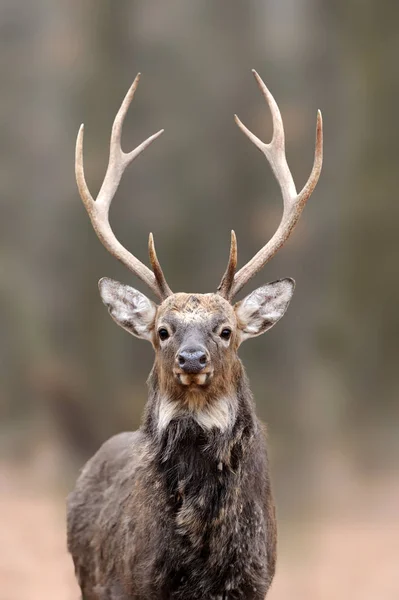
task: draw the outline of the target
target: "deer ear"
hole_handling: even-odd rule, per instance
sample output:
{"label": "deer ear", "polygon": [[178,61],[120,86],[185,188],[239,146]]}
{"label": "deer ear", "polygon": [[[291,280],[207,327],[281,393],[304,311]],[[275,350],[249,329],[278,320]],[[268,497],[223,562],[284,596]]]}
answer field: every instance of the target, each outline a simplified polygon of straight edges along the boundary
{"label": "deer ear", "polygon": [[137,337],[151,341],[157,307],[153,302],[140,292],[129,286],[120,283],[114,280],[106,278],[102,278],[99,282],[99,290],[103,303],[108,307],[108,311],[114,321],[120,326]]}
{"label": "deer ear", "polygon": [[235,305],[235,309],[240,337],[241,342],[248,338],[257,336],[265,332],[278,322],[286,312],[294,291],[295,283],[293,279],[288,278],[269,283],[257,289]]}

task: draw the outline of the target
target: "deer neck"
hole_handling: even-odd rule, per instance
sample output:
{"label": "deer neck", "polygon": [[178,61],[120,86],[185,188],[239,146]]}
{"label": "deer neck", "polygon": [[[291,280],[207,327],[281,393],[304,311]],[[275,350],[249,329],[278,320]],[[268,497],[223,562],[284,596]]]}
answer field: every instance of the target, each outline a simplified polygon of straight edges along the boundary
{"label": "deer neck", "polygon": [[149,378],[149,399],[146,409],[143,426],[144,431],[148,434],[162,462],[169,460],[175,452],[180,453],[183,447],[190,447],[218,463],[229,463],[233,445],[241,442],[243,437],[250,437],[254,434],[257,424],[252,397],[242,363],[238,358],[230,379],[223,388],[198,390],[180,390],[180,394],[172,395],[160,385],[159,375],[155,364]]}
{"label": "deer neck", "polygon": [[210,401],[209,407],[204,407],[201,411],[190,410],[189,403],[178,410],[169,398],[165,399],[157,386],[156,372],[152,372],[149,382],[150,386],[150,397],[143,426],[149,440],[149,454],[159,481],[173,510],[177,510],[177,522],[180,530],[189,536],[194,546],[202,544],[203,536],[207,534],[203,527],[198,528],[198,523],[215,523],[225,514],[227,503],[233,500],[237,503],[237,494],[255,456],[256,439],[259,426],[255,415],[252,398],[244,371],[240,364],[240,376],[236,380],[229,397],[217,396]]}

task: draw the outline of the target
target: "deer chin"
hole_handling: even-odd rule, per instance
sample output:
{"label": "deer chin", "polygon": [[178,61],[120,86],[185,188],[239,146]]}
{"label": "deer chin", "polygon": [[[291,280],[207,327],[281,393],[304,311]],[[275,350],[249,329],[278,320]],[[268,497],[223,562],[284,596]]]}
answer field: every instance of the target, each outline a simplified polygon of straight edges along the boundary
{"label": "deer chin", "polygon": [[210,372],[195,374],[190,374],[179,372],[175,372],[175,375],[179,383],[183,386],[189,387],[194,386],[204,386],[208,384],[212,378],[214,372]]}

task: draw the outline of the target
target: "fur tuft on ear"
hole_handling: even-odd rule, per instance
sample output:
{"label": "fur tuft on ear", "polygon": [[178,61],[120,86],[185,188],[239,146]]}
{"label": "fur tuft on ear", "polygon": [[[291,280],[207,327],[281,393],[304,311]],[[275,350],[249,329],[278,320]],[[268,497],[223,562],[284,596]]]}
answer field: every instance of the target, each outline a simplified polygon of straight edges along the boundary
{"label": "fur tuft on ear", "polygon": [[235,309],[240,333],[241,342],[248,338],[257,336],[265,332],[278,322],[286,312],[294,291],[295,283],[293,279],[288,278],[269,283],[257,289],[235,305]]}
{"label": "fur tuft on ear", "polygon": [[108,278],[102,278],[99,282],[99,290],[103,302],[108,308],[109,313],[115,322],[130,333],[140,338],[151,341],[154,324],[157,308],[155,304],[142,293],[129,286]]}

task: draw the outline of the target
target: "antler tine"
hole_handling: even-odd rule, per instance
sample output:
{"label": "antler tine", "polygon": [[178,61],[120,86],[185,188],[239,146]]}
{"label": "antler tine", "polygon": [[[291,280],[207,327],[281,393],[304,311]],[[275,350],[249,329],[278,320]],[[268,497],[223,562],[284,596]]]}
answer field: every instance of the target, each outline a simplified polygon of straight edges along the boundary
{"label": "antler tine", "polygon": [[250,279],[271,259],[287,240],[294,228],[304,208],[318,181],[322,167],[323,153],[323,136],[321,111],[317,115],[316,139],[314,160],[312,170],[307,182],[299,194],[297,194],[296,187],[285,156],[285,139],[283,123],[279,108],[272,95],[256,71],[252,71],[261,91],[269,106],[273,121],[273,135],[270,144],[264,143],[245,126],[235,114],[235,120],[238,126],[251,141],[266,157],[279,184],[282,193],[284,206],[282,219],[278,228],[269,242],[243,267],[235,275],[231,291],[231,297],[235,296]]}
{"label": "antler tine", "polygon": [[123,123],[131,102],[135,93],[140,77],[139,73],[127,93],[115,118],[112,128],[109,161],[105,177],[95,202],[91,195],[85,179],[83,161],[83,146],[84,128],[82,124],[77,137],[75,161],[75,169],[77,185],[80,195],[88,213],[95,232],[106,249],[144,282],[159,298],[163,299],[172,293],[165,280],[162,289],[159,286],[158,279],[151,270],[121,245],[115,236],[109,223],[109,209],[126,167],[163,133],[163,129],[154,134],[129,153],[124,153],[121,147],[121,138]]}
{"label": "antler tine", "polygon": [[148,243],[149,250],[149,254],[150,260],[155,278],[157,282],[158,287],[161,293],[163,298],[165,298],[172,294],[172,292],[167,283],[156,253],[153,234],[151,232],[149,235],[149,245]]}
{"label": "antler tine", "polygon": [[229,300],[233,283],[237,265],[237,241],[235,232],[232,229],[231,234],[231,241],[229,258],[228,265],[217,290],[220,295],[225,298]]}

